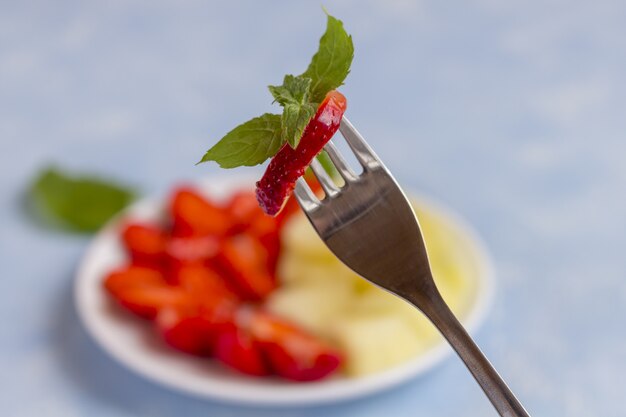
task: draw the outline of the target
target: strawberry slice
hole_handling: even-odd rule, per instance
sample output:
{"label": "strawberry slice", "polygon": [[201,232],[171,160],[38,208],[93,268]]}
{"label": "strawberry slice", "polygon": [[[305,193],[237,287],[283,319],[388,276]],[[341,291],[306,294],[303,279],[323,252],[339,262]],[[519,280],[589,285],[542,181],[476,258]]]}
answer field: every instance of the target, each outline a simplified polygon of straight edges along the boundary
{"label": "strawberry slice", "polygon": [[122,239],[134,263],[143,265],[159,267],[162,263],[164,258],[166,242],[166,235],[164,231],[158,227],[150,224],[134,223],[130,223],[125,226],[122,232]]}
{"label": "strawberry slice", "polygon": [[256,183],[256,194],[259,204],[265,213],[274,216],[280,211],[289,195],[294,189],[296,180],[303,175],[305,170],[314,158],[335,133],[339,127],[341,119],[346,108],[346,98],[337,91],[333,90],[328,93],[320,105],[315,116],[311,120],[305,129],[302,137],[295,150],[289,144],[285,144],[273,158],[267,168],[261,180]]}
{"label": "strawberry slice", "polygon": [[213,306],[226,301],[232,302],[238,299],[235,293],[229,289],[221,276],[211,269],[205,266],[199,265],[186,265],[179,270],[177,276],[177,281],[180,287],[185,290],[205,306]]}
{"label": "strawberry slice", "polygon": [[266,216],[256,204],[257,209],[259,210],[260,214],[254,218],[249,227],[247,233],[257,239],[265,250],[267,255],[265,264],[270,275],[274,276],[278,260],[280,249],[280,224],[277,218]]}
{"label": "strawberry slice", "polygon": [[181,268],[178,272],[178,286],[188,294],[187,302],[183,305],[170,306],[161,310],[156,319],[157,327],[167,344],[181,351],[200,356],[208,356],[212,354],[218,338],[223,332],[234,328],[234,315],[238,302],[236,295],[227,288],[222,278],[209,268],[197,265],[189,265]]}
{"label": "strawberry slice", "polygon": [[272,275],[274,274],[280,248],[280,240],[279,231],[280,223],[277,218],[266,216],[259,206],[254,191],[241,191],[234,194],[226,208],[231,215],[232,227],[230,233],[235,234],[246,233],[256,238],[266,250],[267,254],[267,266]]}
{"label": "strawberry slice", "polygon": [[246,234],[240,234],[223,240],[221,250],[216,259],[216,263],[221,269],[232,281],[238,290],[238,293],[242,299],[256,301],[264,299],[276,286],[275,281],[267,269],[268,256],[267,252],[258,240],[250,235]]}
{"label": "strawberry slice", "polygon": [[127,289],[132,288],[153,287],[166,285],[165,279],[162,273],[156,269],[132,264],[113,271],[107,275],[103,282],[104,287],[112,296],[116,297],[122,292]]}
{"label": "strawberry slice", "polygon": [[255,193],[252,191],[239,191],[232,196],[226,207],[226,210],[229,214],[231,218],[231,225],[230,234],[236,234],[246,231],[258,216],[263,214],[263,212],[260,208],[256,199]]}
{"label": "strawberry slice", "polygon": [[229,367],[245,374],[257,376],[264,376],[270,374],[270,370],[266,364],[259,345],[251,336],[249,333],[241,329],[233,328],[222,333],[218,338],[215,348],[214,354],[217,359]]}
{"label": "strawberry slice", "polygon": [[219,337],[226,332],[231,332],[235,329],[234,318],[235,304],[222,299],[222,302],[210,305],[203,303],[192,303],[182,306],[164,308],[159,313],[156,319],[157,328],[168,345],[183,352],[198,356],[211,356],[214,352]]}
{"label": "strawberry slice", "polygon": [[215,235],[221,236],[225,234],[228,230],[230,226],[229,217],[225,210],[210,202],[196,191],[190,188],[181,188],[174,194],[170,209],[173,221],[172,235],[180,237]]}
{"label": "strawberry slice", "polygon": [[120,293],[118,297],[119,303],[128,310],[140,317],[151,320],[155,318],[160,310],[167,307],[186,305],[190,297],[185,292],[177,288],[165,286],[156,287],[135,288],[131,288]]}
{"label": "strawberry slice", "polygon": [[165,257],[169,272],[168,279],[171,283],[177,283],[177,276],[180,269],[186,266],[193,265],[207,265],[218,255],[220,248],[219,239],[213,236],[194,236],[190,237],[172,237],[167,241],[165,253]]}
{"label": "strawberry slice", "polygon": [[327,343],[307,333],[290,323],[261,311],[257,310],[245,317],[248,321],[247,326],[251,336],[260,346],[274,373],[285,378],[296,381],[310,381],[322,379],[337,370],[342,362],[342,357],[339,351]]}
{"label": "strawberry slice", "polygon": [[188,293],[182,289],[168,285],[161,273],[156,270],[132,265],[126,268],[115,271],[107,276],[104,282],[104,286],[120,305],[138,316],[148,319],[154,319],[159,311],[165,307],[186,305],[191,298]]}

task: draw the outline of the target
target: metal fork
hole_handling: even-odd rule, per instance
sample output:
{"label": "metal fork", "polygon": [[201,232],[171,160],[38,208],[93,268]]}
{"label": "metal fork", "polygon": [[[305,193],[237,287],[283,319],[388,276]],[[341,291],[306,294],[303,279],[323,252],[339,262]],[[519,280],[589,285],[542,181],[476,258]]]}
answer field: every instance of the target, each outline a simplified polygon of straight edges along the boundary
{"label": "metal fork", "polygon": [[501,416],[518,417],[529,415],[445,303],[434,282],[425,245],[416,216],[407,198],[385,166],[348,120],[344,117],[341,122],[340,131],[364,169],[359,176],[349,167],[331,141],[324,148],[344,181],[344,185],[339,188],[316,159],[310,165],[326,195],[322,200],[318,199],[302,178],[296,182],[295,197],[319,235],[333,253],[345,264],[362,277],[409,302],[423,312],[437,328],[458,354]]}

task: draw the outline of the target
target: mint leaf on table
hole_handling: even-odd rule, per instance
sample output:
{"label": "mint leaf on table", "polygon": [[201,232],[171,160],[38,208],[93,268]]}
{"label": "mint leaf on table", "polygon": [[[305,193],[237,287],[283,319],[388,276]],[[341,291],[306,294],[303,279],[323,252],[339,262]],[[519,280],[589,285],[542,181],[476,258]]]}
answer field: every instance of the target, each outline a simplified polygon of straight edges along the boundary
{"label": "mint leaf on table", "polygon": [[320,103],[328,92],[341,86],[349,73],[354,53],[354,48],[351,36],[347,34],[341,21],[328,14],[327,15],[327,27],[326,31],[321,38],[318,51],[313,57],[307,69],[301,76],[312,79],[311,90],[311,98],[313,102]]}
{"label": "mint leaf on table", "polygon": [[199,163],[210,161],[215,161],[223,168],[232,168],[240,166],[251,166],[260,164],[277,153],[283,143],[281,136],[281,116],[267,113],[259,117],[250,120],[238,126],[225,135],[219,142],[207,151]]}
{"label": "mint leaf on table", "polygon": [[116,214],[134,200],[136,194],[131,189],[91,176],[72,176],[50,166],[40,173],[31,187],[29,193],[36,210],[45,219],[62,227],[81,232],[92,232],[97,230]]}

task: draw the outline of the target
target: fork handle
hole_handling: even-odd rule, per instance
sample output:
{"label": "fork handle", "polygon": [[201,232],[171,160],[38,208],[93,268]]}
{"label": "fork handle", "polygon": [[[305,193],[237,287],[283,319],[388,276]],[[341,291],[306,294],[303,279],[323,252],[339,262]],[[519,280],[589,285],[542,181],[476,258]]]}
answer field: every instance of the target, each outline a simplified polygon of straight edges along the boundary
{"label": "fork handle", "polygon": [[431,296],[429,301],[421,300],[410,301],[420,309],[433,323],[457,353],[500,415],[504,417],[530,417],[524,408],[461,324],[438,292]]}

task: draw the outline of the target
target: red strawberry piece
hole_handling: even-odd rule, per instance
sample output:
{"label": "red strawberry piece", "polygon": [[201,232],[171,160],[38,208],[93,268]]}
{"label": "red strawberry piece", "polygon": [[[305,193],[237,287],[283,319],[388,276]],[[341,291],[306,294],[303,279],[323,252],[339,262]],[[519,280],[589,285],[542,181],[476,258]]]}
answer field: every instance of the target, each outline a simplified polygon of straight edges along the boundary
{"label": "red strawberry piece", "polygon": [[218,255],[220,248],[219,239],[213,236],[193,236],[191,237],[172,237],[167,241],[166,248],[166,259],[169,273],[168,280],[173,283],[177,283],[177,275],[180,268],[190,265],[206,265]]}
{"label": "red strawberry piece", "polygon": [[196,191],[190,188],[181,188],[174,194],[171,205],[171,213],[173,221],[172,235],[181,237],[214,235],[223,236],[230,227],[230,220],[226,211],[222,208],[210,202]]}
{"label": "red strawberry piece", "polygon": [[147,224],[135,223],[130,223],[125,226],[122,232],[122,239],[134,263],[157,267],[161,266],[164,258],[166,242],[166,236],[163,230],[156,226]]}
{"label": "red strawberry piece", "polygon": [[103,283],[104,287],[111,295],[115,297],[121,292],[130,288],[136,288],[162,286],[167,284],[163,275],[159,270],[153,268],[135,265],[131,264],[113,271],[108,274]]}
{"label": "red strawberry piece", "polygon": [[262,376],[269,375],[270,371],[267,366],[258,343],[245,331],[235,328],[224,332],[219,336],[216,344],[214,354],[217,359],[229,367],[245,374],[257,376]]}
{"label": "red strawberry piece", "polygon": [[258,342],[274,373],[288,379],[296,381],[311,381],[321,379],[331,374],[338,369],[342,362],[342,357],[339,351],[326,342],[319,339],[288,322],[258,310],[248,316],[248,328],[253,339]]}
{"label": "red strawberry piece", "polygon": [[169,286],[152,287],[132,288],[122,291],[118,296],[119,303],[128,310],[137,315],[143,318],[150,319],[154,319],[162,308],[184,305],[188,303],[189,297],[185,292],[180,289]]}
{"label": "red strawberry piece", "polygon": [[226,301],[236,301],[238,298],[234,292],[229,289],[221,276],[211,268],[200,265],[187,265],[180,268],[177,275],[177,280],[180,287],[199,300],[203,305],[216,305]]}
{"label": "red strawberry piece", "polygon": [[339,127],[341,119],[346,108],[346,98],[337,91],[333,90],[328,93],[304,131],[303,135],[297,147],[293,149],[289,144],[285,144],[273,158],[267,168],[261,180],[256,183],[256,195],[260,206],[266,213],[273,216],[278,213],[293,190],[297,179],[302,176],[314,157],[318,154],[335,133]]}
{"label": "red strawberry piece", "polygon": [[223,240],[221,248],[216,260],[217,264],[239,291],[238,292],[242,299],[255,301],[264,299],[275,287],[275,280],[269,272],[267,267],[268,255],[266,250],[257,239],[247,234],[240,234]]}
{"label": "red strawberry piece", "polygon": [[231,199],[227,207],[232,219],[233,227],[230,233],[235,234],[245,232],[258,239],[262,246],[266,249],[268,256],[267,266],[273,275],[280,248],[279,229],[279,223],[278,219],[266,216],[259,206],[253,191],[239,191]]}
{"label": "red strawberry piece", "polygon": [[153,269],[133,265],[113,272],[107,276],[104,282],[104,286],[120,305],[138,316],[148,319],[153,319],[157,314],[159,310],[166,307],[183,305],[189,301],[189,295],[182,289],[168,285],[161,272]]}
{"label": "red strawberry piece", "polygon": [[256,238],[263,247],[267,253],[266,262],[267,269],[272,276],[274,276],[280,251],[280,225],[278,219],[268,216],[261,212],[252,222],[248,230],[248,234]]}
{"label": "red strawberry piece", "polygon": [[209,306],[199,303],[193,303],[183,306],[165,308],[160,311],[156,320],[157,328],[167,344],[176,349],[187,353],[199,356],[209,356],[213,354],[218,338],[224,333],[233,331],[236,327],[233,320],[234,314],[234,304],[227,301]]}
{"label": "red strawberry piece", "polygon": [[263,213],[258,204],[254,191],[239,191],[232,196],[226,207],[226,209],[231,218],[231,226],[230,233],[233,234],[244,232],[248,229],[256,217]]}

